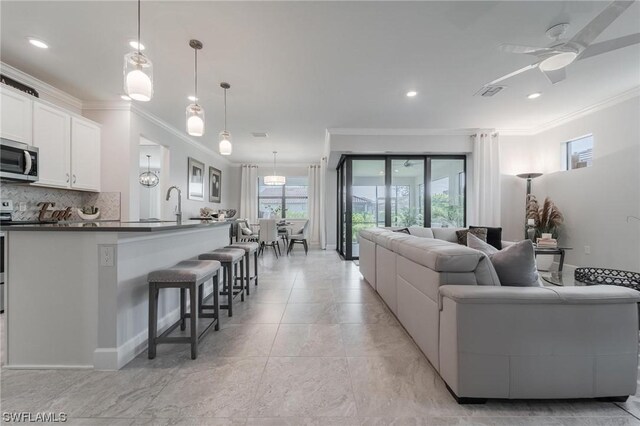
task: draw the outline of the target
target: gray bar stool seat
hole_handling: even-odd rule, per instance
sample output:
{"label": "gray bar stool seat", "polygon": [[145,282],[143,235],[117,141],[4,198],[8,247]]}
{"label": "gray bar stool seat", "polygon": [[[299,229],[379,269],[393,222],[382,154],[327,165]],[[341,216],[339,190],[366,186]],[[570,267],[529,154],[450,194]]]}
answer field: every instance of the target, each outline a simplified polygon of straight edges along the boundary
{"label": "gray bar stool seat", "polygon": [[[152,271],[148,275],[147,280],[149,284],[149,318],[148,341],[148,355],[149,359],[155,358],[157,344],[164,343],[191,343],[191,359],[197,359],[197,343],[215,323],[215,330],[219,330],[218,275],[222,263],[214,260],[185,260],[169,268]],[[168,328],[158,337],[157,332],[157,319],[159,292],[164,288],[180,288],[180,319]],[[207,314],[202,314],[201,298],[196,296],[196,290],[202,295],[202,285],[207,281],[213,278],[213,304],[209,307],[213,309],[213,313]],[[190,317],[190,337],[167,337],[178,325],[184,331],[186,327],[185,319]],[[205,318],[212,318],[212,320],[202,332],[198,333],[198,316]],[[190,303],[190,313],[186,312],[186,289],[189,289]]]}
{"label": "gray bar stool seat", "polygon": [[[250,284],[252,280],[254,281],[256,286],[258,285],[258,256],[259,244],[255,242],[236,242],[224,248],[228,248],[239,249],[244,250],[245,254],[245,268],[246,290],[247,295],[250,295]],[[254,256],[254,276],[251,275],[250,266],[250,258],[252,253]]]}
{"label": "gray bar stool seat", "polygon": [[[220,308],[228,310],[228,315],[230,318],[233,314],[233,298],[240,294],[242,302],[244,299],[245,293],[243,284],[244,280],[244,259],[245,251],[240,249],[224,248],[199,255],[199,259],[204,260],[214,260],[219,261],[222,265],[224,276],[224,289],[219,294],[227,296],[227,305],[220,305]],[[241,277],[241,284],[239,287],[235,285],[234,273],[238,264],[240,265]]]}

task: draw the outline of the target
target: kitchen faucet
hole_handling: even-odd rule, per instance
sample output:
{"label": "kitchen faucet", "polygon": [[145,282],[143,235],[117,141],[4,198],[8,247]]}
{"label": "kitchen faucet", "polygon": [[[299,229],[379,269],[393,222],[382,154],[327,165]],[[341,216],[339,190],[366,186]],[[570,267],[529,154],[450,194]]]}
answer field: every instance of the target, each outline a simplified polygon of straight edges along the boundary
{"label": "kitchen faucet", "polygon": [[178,195],[178,200],[176,216],[176,220],[179,224],[180,223],[182,219],[181,200],[181,191],[179,187],[175,186],[171,186],[167,191],[166,200],[169,201],[171,195],[171,191],[174,189],[177,191]]}

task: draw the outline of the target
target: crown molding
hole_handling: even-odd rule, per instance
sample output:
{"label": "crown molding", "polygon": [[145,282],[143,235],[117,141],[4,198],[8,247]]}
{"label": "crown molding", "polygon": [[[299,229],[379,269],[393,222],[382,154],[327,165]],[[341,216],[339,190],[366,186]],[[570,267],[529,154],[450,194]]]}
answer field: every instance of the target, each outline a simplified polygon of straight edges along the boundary
{"label": "crown molding", "polygon": [[32,87],[39,92],[40,95],[44,94],[49,98],[54,99],[58,102],[71,109],[78,111],[82,109],[83,104],[81,100],[62,91],[54,87],[49,84],[34,77],[14,67],[3,62],[0,62],[0,71],[3,74],[24,84]]}
{"label": "crown molding", "polygon": [[132,103],[129,110],[144,118],[188,144],[202,151],[219,159],[230,166],[231,164],[230,160],[224,156],[221,155],[216,151],[203,145],[203,144],[190,138],[183,132],[168,124],[163,120]]}
{"label": "crown molding", "polygon": [[452,129],[443,128],[441,129],[412,129],[374,128],[328,128],[327,133],[332,136],[336,135],[343,136],[457,136],[455,135],[466,136],[475,134],[479,131],[483,131],[487,129],[474,128]]}
{"label": "crown molding", "polygon": [[88,101],[82,103],[82,110],[111,110],[130,111],[132,110],[132,106],[131,102],[127,101]]}
{"label": "crown molding", "polygon": [[631,89],[614,96],[573,112],[554,120],[548,122],[532,129],[530,135],[535,135],[545,131],[593,113],[610,107],[633,98],[640,96],[640,85]]}

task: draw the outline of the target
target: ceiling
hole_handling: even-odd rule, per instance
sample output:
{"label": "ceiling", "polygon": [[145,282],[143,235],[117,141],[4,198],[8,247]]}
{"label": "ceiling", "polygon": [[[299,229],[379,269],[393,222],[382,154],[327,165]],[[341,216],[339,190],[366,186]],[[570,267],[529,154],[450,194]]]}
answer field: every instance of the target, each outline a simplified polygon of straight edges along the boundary
{"label": "ceiling", "polygon": [[[548,45],[545,30],[553,24],[570,21],[569,38],[607,6],[608,2],[513,1],[501,2],[192,2],[142,2],[142,41],[154,66],[155,93],[152,101],[139,106],[179,129],[183,129],[188,96],[193,93],[193,51],[187,44],[192,37],[205,43],[199,57],[199,95],[206,112],[206,133],[201,143],[217,147],[217,135],[223,125],[221,80],[232,84],[228,96],[228,127],[234,138],[232,161],[269,162],[276,148],[280,164],[315,161],[322,155],[326,128],[446,129],[475,128],[528,129],[548,122],[640,85],[640,47],[636,45],[571,64],[567,80],[553,87],[540,72],[530,71],[506,82],[509,88],[491,99],[472,96],[483,84],[532,62],[528,56],[499,52],[500,43]],[[122,89],[122,59],[136,33],[136,3],[132,1],[44,1],[1,1],[1,60],[85,101],[119,100]],[[637,32],[640,19],[640,3],[636,2],[598,38],[596,42]],[[46,50],[35,49],[26,42],[28,36],[41,38],[51,46]],[[250,132],[268,132],[268,139],[254,139]],[[538,91],[544,95],[534,101],[526,100],[527,94]],[[404,95],[410,88],[420,93],[412,99]]]}

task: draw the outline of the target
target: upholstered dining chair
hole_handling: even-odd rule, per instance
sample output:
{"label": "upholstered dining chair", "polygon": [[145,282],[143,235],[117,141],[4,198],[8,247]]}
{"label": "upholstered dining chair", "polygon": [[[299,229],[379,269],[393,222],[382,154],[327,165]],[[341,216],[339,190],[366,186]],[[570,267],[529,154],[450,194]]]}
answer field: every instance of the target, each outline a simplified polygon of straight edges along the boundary
{"label": "upholstered dining chair", "polygon": [[277,258],[280,251],[280,246],[278,240],[278,233],[277,228],[276,219],[259,219],[260,230],[259,235],[260,253],[262,254],[264,252],[264,248],[268,246],[272,247]]}
{"label": "upholstered dining chair", "polygon": [[245,220],[237,220],[238,229],[236,237],[237,241],[258,241],[259,237],[257,231],[252,230],[249,225],[248,220],[244,219]]}
{"label": "upholstered dining chair", "polygon": [[287,253],[288,255],[292,251],[294,244],[301,244],[304,246],[305,254],[309,253],[308,252],[308,234],[309,220],[306,220],[303,226],[298,233],[292,234],[289,237],[289,243]]}

